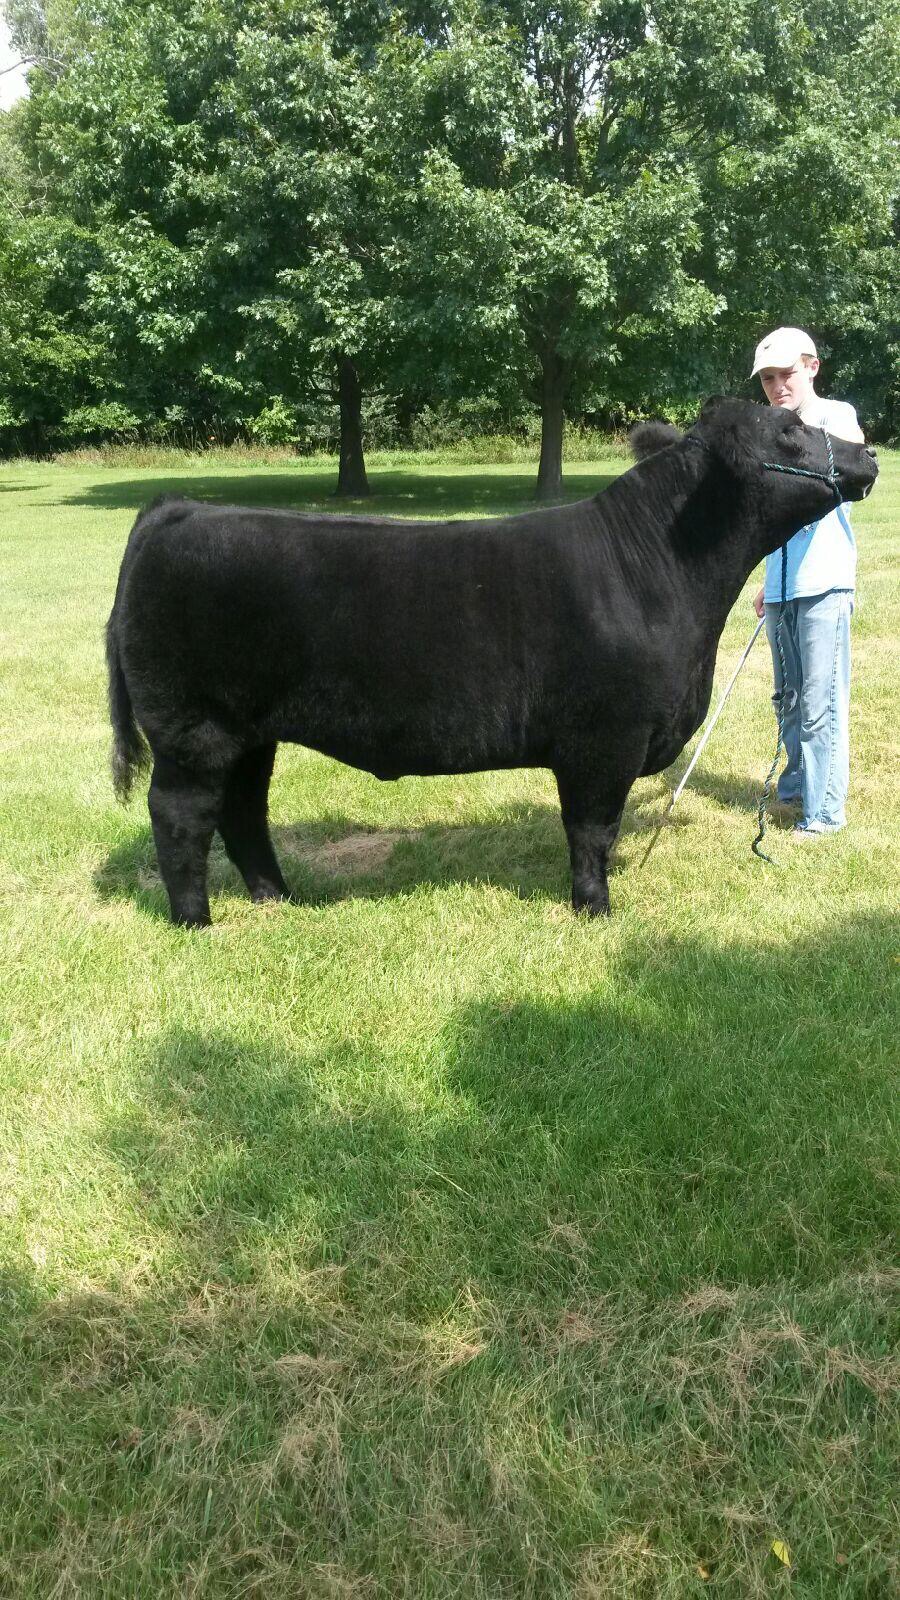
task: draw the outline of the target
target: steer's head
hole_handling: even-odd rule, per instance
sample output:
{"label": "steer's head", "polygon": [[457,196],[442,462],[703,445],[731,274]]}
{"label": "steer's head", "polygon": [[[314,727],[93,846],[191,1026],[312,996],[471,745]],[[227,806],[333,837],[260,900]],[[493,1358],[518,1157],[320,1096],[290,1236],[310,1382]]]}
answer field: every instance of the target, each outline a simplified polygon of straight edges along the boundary
{"label": "steer's head", "polygon": [[[631,431],[630,444],[637,459],[670,451],[693,461],[693,477],[707,480],[722,512],[711,515],[721,537],[736,512],[751,530],[754,560],[771,551],[804,525],[818,520],[841,501],[861,500],[870,492],[879,471],[873,450],[804,425],[794,411],[741,400],[717,397],[708,401],[687,436],[664,423],[640,423]],[[696,512],[688,507],[684,519],[689,525]]]}
{"label": "steer's head", "polygon": [[802,526],[821,518],[841,501],[861,501],[870,491],[879,472],[874,452],[862,443],[850,442],[804,424],[794,411],[745,401],[719,398],[708,401],[685,440],[701,446],[732,479],[764,540],[765,554]]}

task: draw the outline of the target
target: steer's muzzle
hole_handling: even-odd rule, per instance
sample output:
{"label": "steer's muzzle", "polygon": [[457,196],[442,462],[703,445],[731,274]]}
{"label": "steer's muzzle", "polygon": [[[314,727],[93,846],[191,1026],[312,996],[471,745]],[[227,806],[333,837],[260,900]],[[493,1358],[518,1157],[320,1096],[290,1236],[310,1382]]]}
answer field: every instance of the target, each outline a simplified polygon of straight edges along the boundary
{"label": "steer's muzzle", "polygon": [[877,453],[869,446],[859,445],[856,449],[856,458],[851,466],[845,463],[836,473],[841,494],[844,499],[851,501],[865,499],[870,493],[878,475]]}

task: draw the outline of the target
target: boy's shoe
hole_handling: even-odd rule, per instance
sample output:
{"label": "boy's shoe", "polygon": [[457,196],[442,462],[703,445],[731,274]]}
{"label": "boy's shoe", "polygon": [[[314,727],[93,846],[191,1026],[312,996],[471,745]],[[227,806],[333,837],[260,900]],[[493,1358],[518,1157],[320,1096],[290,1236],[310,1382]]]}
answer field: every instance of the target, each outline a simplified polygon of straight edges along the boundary
{"label": "boy's shoe", "polygon": [[814,822],[809,824],[799,822],[794,825],[791,836],[806,840],[815,840],[830,836],[841,830],[844,824],[832,826]]}

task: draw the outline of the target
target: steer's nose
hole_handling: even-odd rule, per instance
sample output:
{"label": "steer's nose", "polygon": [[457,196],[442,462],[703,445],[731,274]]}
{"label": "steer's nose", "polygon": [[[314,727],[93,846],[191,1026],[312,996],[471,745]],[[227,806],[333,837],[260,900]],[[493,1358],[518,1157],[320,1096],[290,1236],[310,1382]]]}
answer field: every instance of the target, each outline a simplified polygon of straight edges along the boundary
{"label": "steer's nose", "polygon": [[877,456],[876,450],[872,446],[864,445],[863,447],[865,456],[869,459],[871,466],[871,476],[870,481],[866,483],[862,491],[862,499],[867,498],[871,491],[879,472]]}

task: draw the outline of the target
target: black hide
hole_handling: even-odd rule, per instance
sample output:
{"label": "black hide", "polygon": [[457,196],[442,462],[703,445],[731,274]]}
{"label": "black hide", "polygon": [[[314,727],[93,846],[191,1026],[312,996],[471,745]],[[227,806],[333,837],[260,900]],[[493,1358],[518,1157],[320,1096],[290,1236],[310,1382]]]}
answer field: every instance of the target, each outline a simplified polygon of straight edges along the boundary
{"label": "black hide", "polygon": [[[192,926],[209,922],[205,859],[216,828],[255,900],[288,895],[267,831],[267,791],[278,740],[296,741],[384,778],[522,766],[548,766],[556,775],[572,864],[574,906],[594,914],[608,911],[607,862],[634,779],[669,766],[702,721],[709,702],[717,640],[746,578],[764,555],[835,502],[824,481],[768,470],[765,462],[826,472],[826,439],[787,411],[727,399],[708,404],[688,437],[667,432],[654,453],[591,500],[500,519],[438,523],[305,514],[167,499],[140,513],[129,538],[107,634],[116,788],[125,794],[148,746],[154,763],[148,801],[159,861],[174,921]],[[832,441],[842,498],[861,499],[877,476],[873,456],[861,445]]]}

